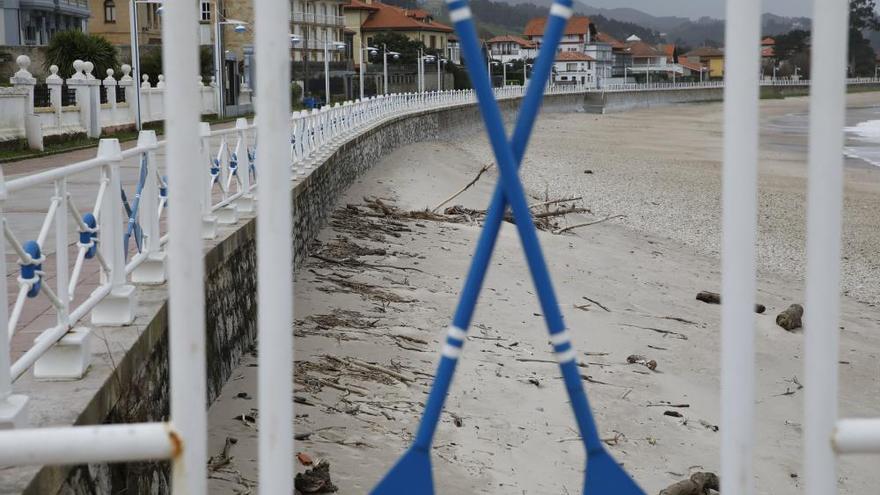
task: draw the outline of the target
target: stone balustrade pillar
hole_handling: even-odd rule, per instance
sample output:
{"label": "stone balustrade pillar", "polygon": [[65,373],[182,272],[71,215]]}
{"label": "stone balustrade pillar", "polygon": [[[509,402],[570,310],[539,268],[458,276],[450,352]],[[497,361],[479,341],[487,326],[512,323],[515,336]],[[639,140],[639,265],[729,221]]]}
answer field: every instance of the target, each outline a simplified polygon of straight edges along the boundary
{"label": "stone balustrade pillar", "polygon": [[114,70],[109,67],[106,71],[107,77],[103,79],[102,84],[106,89],[110,115],[109,123],[113,125],[118,125],[117,108],[117,82],[114,77]]}
{"label": "stone balustrade pillar", "polygon": [[62,88],[64,81],[58,74],[59,69],[57,65],[51,65],[49,68],[50,74],[45,81],[49,90],[50,103],[52,107],[55,119],[55,126],[60,130],[63,124],[62,117],[63,101]]}
{"label": "stone balustrade pillar", "polygon": [[24,89],[26,93],[25,116],[25,135],[30,149],[43,151],[42,129],[39,117],[34,114],[34,88],[36,84],[36,80],[28,70],[31,63],[30,58],[25,55],[21,55],[15,60],[20,69],[10,78],[10,83],[16,88]]}

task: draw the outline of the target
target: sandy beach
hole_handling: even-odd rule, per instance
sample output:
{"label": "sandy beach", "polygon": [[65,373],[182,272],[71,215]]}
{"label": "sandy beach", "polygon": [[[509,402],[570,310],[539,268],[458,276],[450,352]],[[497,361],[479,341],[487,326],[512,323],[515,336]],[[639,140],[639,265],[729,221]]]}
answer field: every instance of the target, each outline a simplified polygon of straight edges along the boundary
{"label": "sandy beach", "polygon": [[[539,233],[602,437],[613,454],[650,495],[696,471],[718,471],[720,308],[694,300],[698,290],[719,290],[721,104],[666,107],[611,115],[545,114],[538,123],[522,176],[535,201],[580,195],[592,214],[569,216],[561,225],[620,215],[625,217],[559,235]],[[297,271],[295,411],[296,451],[330,462],[330,476],[342,495],[367,493],[407,447],[419,420],[440,350],[480,229],[479,223],[382,216],[363,199],[376,197],[402,212],[432,207],[469,181],[491,158],[484,135],[476,133],[461,141],[419,143],[390,153],[349,190],[321,237],[313,258]],[[513,225],[504,226],[432,451],[438,494],[580,494],[585,460]],[[763,102],[758,299],[768,310],[757,318],[757,408],[756,487],[759,494],[780,495],[802,493],[802,331],[788,332],[775,325],[775,315],[792,303],[803,303],[805,138],[779,123],[807,110],[806,98]],[[880,169],[853,163],[847,170],[841,346],[840,414],[849,417],[876,416],[880,385],[880,261]],[[211,493],[248,493],[257,480],[256,358],[253,353],[242,362],[210,410]],[[874,494],[880,480],[876,456],[844,458],[839,471],[841,494]],[[498,175],[492,170],[452,204],[484,209]],[[851,95],[852,107],[880,104],[880,94]],[[634,353],[656,361],[656,371],[626,361]],[[308,469],[297,461],[297,473]]]}

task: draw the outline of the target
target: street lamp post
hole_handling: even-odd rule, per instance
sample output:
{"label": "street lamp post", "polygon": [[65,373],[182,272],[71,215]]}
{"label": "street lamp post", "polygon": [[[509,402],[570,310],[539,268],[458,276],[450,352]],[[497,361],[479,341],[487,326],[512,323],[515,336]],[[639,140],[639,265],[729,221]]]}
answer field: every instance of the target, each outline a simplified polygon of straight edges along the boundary
{"label": "street lamp post", "polygon": [[160,6],[157,12],[161,12],[163,0],[130,0],[130,7],[129,18],[130,24],[131,64],[133,73],[132,77],[134,81],[134,91],[135,99],[133,103],[135,116],[135,124],[138,131],[142,129],[142,121],[140,107],[140,99],[141,93],[140,82],[141,71],[140,69],[139,50],[137,5],[142,4],[159,4]]}
{"label": "street lamp post", "polygon": [[395,61],[400,58],[400,53],[393,51],[388,51],[386,44],[383,44],[383,94],[388,94],[388,63],[387,56],[391,54]]}
{"label": "street lamp post", "polygon": [[[325,38],[324,41],[324,61],[325,83],[325,105],[330,105],[330,86],[329,63],[329,53],[331,42]],[[345,44],[340,42],[332,42],[334,50],[345,48]]]}
{"label": "street lamp post", "polygon": [[442,90],[442,86],[441,75],[442,64],[446,62],[446,60],[438,56],[436,56],[437,68],[437,91],[438,91]]}
{"label": "street lamp post", "polygon": [[217,101],[217,115],[219,119],[225,117],[225,101],[226,81],[223,72],[224,60],[225,56],[222,47],[222,26],[229,25],[233,25],[235,33],[244,33],[247,29],[245,21],[234,19],[226,19],[221,21],[220,9],[219,2],[215,1],[214,44],[214,64],[215,80],[218,86],[216,101]]}

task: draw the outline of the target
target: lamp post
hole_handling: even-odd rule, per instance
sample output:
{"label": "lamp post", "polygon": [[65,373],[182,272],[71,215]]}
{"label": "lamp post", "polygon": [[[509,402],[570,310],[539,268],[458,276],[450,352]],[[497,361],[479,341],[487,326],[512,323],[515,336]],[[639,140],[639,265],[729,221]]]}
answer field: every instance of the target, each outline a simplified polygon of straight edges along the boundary
{"label": "lamp post", "polygon": [[773,81],[775,82],[777,77],[777,73],[778,65],[776,64],[774,64],[773,69]]}
{"label": "lamp post", "polygon": [[139,50],[137,4],[158,4],[160,6],[157,12],[161,13],[163,0],[130,0],[130,10],[129,15],[130,26],[131,64],[133,73],[135,101],[133,103],[135,112],[135,124],[138,131],[142,130],[142,122],[140,108],[140,99],[141,91]]}
{"label": "lamp post", "polygon": [[509,62],[504,62],[506,63],[502,63],[503,69],[503,83],[502,87],[506,87],[507,84],[506,69],[507,66],[513,66],[513,64]]}
{"label": "lamp post", "polygon": [[215,80],[218,86],[217,99],[217,115],[219,119],[225,117],[225,93],[226,87],[223,69],[224,53],[222,47],[222,26],[227,25],[233,25],[235,33],[244,33],[247,29],[245,21],[234,19],[229,19],[221,20],[220,7],[220,2],[215,0],[214,45],[214,62]]}
{"label": "lamp post", "polygon": [[[329,63],[329,52],[331,44],[333,45],[334,50],[344,49],[345,44],[341,42],[331,42],[325,38],[324,43],[324,61],[325,83],[325,104],[330,105],[330,86]],[[363,88],[361,90],[363,93]]]}
{"label": "lamp post", "polygon": [[388,51],[386,44],[383,44],[383,94],[388,94],[388,62],[387,57],[391,54],[394,60],[398,60],[400,56],[399,52],[392,51]]}
{"label": "lamp post", "polygon": [[[290,33],[289,36],[291,47],[292,48],[301,43],[302,39],[300,36],[292,33]],[[293,70],[294,65],[295,64],[291,63],[291,84],[295,84],[295,80]],[[304,92],[305,80],[303,83],[303,91],[301,91],[301,101],[304,97]],[[293,63],[293,54],[291,54],[291,60]],[[291,105],[295,102],[291,101]]]}
{"label": "lamp post", "polygon": [[437,91],[441,91],[442,87],[441,74],[442,64],[446,63],[446,59],[436,56],[437,68]]}

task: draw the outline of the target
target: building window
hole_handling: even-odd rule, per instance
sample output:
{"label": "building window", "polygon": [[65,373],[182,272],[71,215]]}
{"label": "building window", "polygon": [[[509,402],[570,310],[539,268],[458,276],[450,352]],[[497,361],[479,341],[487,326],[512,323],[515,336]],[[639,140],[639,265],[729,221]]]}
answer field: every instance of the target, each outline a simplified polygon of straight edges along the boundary
{"label": "building window", "polygon": [[211,21],[211,5],[210,1],[201,0],[200,5],[200,17],[201,21],[206,22]]}
{"label": "building window", "polygon": [[436,36],[432,35],[430,37],[430,48],[432,48],[432,49],[436,48]]}
{"label": "building window", "polygon": [[116,23],[116,8],[115,4],[113,0],[106,0],[104,3],[104,13],[105,23]]}

